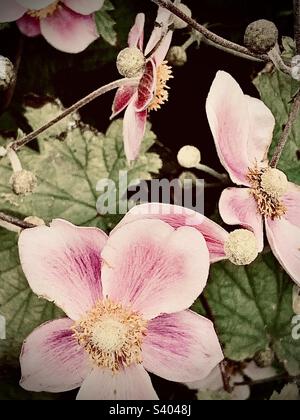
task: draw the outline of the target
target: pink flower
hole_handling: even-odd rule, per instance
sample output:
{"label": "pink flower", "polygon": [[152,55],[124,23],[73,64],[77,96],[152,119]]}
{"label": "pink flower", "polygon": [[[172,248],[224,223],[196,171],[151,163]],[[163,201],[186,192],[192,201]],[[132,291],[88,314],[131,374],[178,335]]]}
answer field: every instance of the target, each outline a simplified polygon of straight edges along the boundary
{"label": "pink flower", "polygon": [[146,370],[171,381],[190,382],[206,377],[223,358],[219,342],[211,322],[187,309],[201,293],[207,282],[209,267],[208,251],[202,235],[195,229],[188,227],[174,228],[159,220],[138,220],[120,227],[108,238],[102,231],[95,228],[78,228],[63,220],[54,220],[50,227],[42,226],[22,232],[19,241],[20,258],[24,272],[33,291],[40,296],[56,303],[66,314],[68,318],[52,321],[36,329],[25,341],[20,358],[22,373],[21,385],[26,389],[33,391],[63,392],[81,387],[77,399],[158,399]]}
{"label": "pink flower", "polygon": [[[111,119],[126,109],[123,128],[125,152],[129,162],[135,160],[139,153],[141,143],[145,133],[146,124],[149,111],[154,110],[158,110],[168,99],[167,81],[172,77],[170,68],[164,60],[170,47],[173,32],[165,29],[168,25],[170,18],[170,13],[162,9],[159,9],[157,21],[161,26],[155,28],[147,45],[143,55],[147,56],[150,52],[151,56],[147,59],[145,69],[141,76],[139,84],[131,86],[124,86],[117,91],[113,105],[113,113]],[[135,47],[143,52],[145,14],[138,14],[135,23],[129,34],[128,42],[130,49]],[[157,49],[151,54],[157,45],[161,40],[162,36],[166,31],[167,33]]]}
{"label": "pink flower", "polygon": [[219,72],[212,85],[207,101],[207,114],[219,157],[234,183],[247,188],[228,188],[222,194],[219,205],[221,216],[226,223],[232,225],[240,225],[251,230],[256,236],[260,252],[263,248],[264,223],[269,243],[273,252],[281,264],[295,282],[300,286],[300,187],[288,181],[284,173],[269,166],[268,153],[272,140],[275,121],[271,112],[260,100],[244,95],[239,85],[230,75],[224,72]]}
{"label": "pink flower", "polygon": [[71,53],[78,53],[84,50],[94,41],[98,38],[98,34],[94,20],[93,13],[101,9],[105,0],[63,0],[59,1],[47,0],[2,0],[0,11],[0,22],[8,22],[17,21],[18,26],[22,33],[30,37],[33,37],[42,34],[51,45],[61,51]]}

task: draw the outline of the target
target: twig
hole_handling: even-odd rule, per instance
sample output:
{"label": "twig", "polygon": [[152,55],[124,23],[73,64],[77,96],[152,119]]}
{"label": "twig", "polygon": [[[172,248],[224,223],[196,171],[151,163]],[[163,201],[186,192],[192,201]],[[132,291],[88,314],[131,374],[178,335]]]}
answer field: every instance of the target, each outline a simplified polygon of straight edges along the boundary
{"label": "twig", "polygon": [[27,222],[26,222],[11,216],[5,214],[1,212],[0,213],[0,220],[23,229],[33,228],[37,226]]}
{"label": "twig", "polygon": [[229,52],[233,51],[242,54],[247,58],[253,59],[254,58],[261,62],[269,62],[270,60],[267,55],[262,55],[256,54],[247,49],[247,48],[227,40],[208,30],[205,26],[201,25],[193,19],[188,16],[184,13],[178,8],[169,0],[150,0],[159,6],[164,8],[168,10],[187,23],[191,27],[202,34],[206,38],[210,41],[219,46],[225,48]]}
{"label": "twig", "polygon": [[300,54],[300,0],[294,0],[294,14],[295,20],[294,29],[296,45],[297,49],[297,53]]}
{"label": "twig", "polygon": [[50,128],[55,124],[62,120],[69,115],[77,111],[100,96],[110,91],[118,88],[123,86],[127,84],[131,84],[138,83],[138,79],[129,79],[123,78],[101,87],[80,100],[70,107],[65,110],[60,114],[56,117],[39,128],[22,138],[15,141],[10,144],[10,148],[16,151],[28,143],[33,140],[42,133]]}
{"label": "twig", "polygon": [[300,110],[300,91],[295,98],[291,108],[287,123],[285,126],[284,130],[278,144],[276,148],[270,164],[271,167],[276,168],[279,162],[282,153],[287,142],[292,129]]}

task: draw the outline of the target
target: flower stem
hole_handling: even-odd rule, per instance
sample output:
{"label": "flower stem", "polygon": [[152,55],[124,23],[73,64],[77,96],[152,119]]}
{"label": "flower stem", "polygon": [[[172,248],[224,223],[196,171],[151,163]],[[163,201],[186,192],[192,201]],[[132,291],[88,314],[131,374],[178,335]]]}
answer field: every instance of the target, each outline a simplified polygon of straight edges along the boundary
{"label": "flower stem", "polygon": [[195,168],[212,176],[224,182],[227,178],[227,175],[225,174],[221,174],[216,171],[208,166],[200,163],[196,165]]}
{"label": "flower stem", "polygon": [[[36,227],[36,226],[32,224],[21,220],[11,216],[5,214],[1,212],[0,213],[0,224],[1,226],[1,221],[8,224],[22,229],[26,229]],[[4,227],[4,223],[2,226]]]}
{"label": "flower stem", "polygon": [[256,54],[247,49],[247,48],[227,40],[208,30],[205,26],[201,25],[193,19],[188,16],[184,13],[169,0],[150,0],[159,6],[164,8],[168,10],[187,23],[191,27],[202,34],[206,38],[215,44],[226,49],[226,50],[230,52],[232,51],[243,54],[247,58],[251,59],[255,58],[259,61],[264,62],[270,62],[268,55],[262,55]]}
{"label": "flower stem", "polygon": [[50,128],[55,124],[62,120],[69,115],[77,111],[100,96],[110,91],[121,87],[127,84],[133,84],[138,83],[139,79],[133,78],[123,78],[101,87],[80,100],[65,110],[60,114],[56,117],[39,128],[22,138],[17,140],[10,144],[10,148],[16,151],[28,143],[33,140],[42,133]]}
{"label": "flower stem", "polygon": [[288,139],[298,115],[300,110],[300,91],[295,98],[291,108],[287,123],[282,134],[271,161],[270,166],[274,168],[278,165],[281,156]]}

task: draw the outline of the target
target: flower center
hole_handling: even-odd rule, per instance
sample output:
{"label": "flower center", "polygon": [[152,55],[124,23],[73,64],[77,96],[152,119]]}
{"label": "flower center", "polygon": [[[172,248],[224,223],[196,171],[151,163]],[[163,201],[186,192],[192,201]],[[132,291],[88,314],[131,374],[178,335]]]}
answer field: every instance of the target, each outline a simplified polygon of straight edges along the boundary
{"label": "flower center", "polygon": [[161,105],[165,104],[168,100],[169,95],[167,83],[171,78],[173,78],[172,74],[172,70],[170,66],[167,65],[167,61],[165,61],[158,67],[157,72],[157,82],[153,101],[151,103],[149,106],[149,111],[155,110],[156,111],[161,108]]}
{"label": "flower center", "polygon": [[282,200],[283,195],[288,191],[288,181],[285,174],[277,169],[269,167],[261,169],[255,167],[254,169],[250,169],[248,175],[248,179],[251,185],[251,192],[257,203],[258,209],[260,214],[266,217],[269,217],[273,220],[277,218],[281,218],[286,212],[287,210]]}
{"label": "flower center", "polygon": [[91,359],[98,367],[107,368],[115,372],[130,365],[142,363],[142,353],[141,349],[143,338],[147,332],[147,322],[139,314],[109,300],[101,301],[82,319],[76,322],[73,328],[74,334],[80,345],[85,348]]}
{"label": "flower center", "polygon": [[54,14],[54,13],[57,9],[60,2],[59,0],[55,1],[46,7],[39,10],[30,10],[26,13],[32,17],[39,19],[43,19]]}
{"label": "flower center", "polygon": [[257,258],[258,254],[258,250],[257,241],[254,233],[248,230],[244,229],[239,229],[230,233],[228,238],[224,246],[225,253],[227,257],[233,264],[238,265],[246,265],[250,264]]}

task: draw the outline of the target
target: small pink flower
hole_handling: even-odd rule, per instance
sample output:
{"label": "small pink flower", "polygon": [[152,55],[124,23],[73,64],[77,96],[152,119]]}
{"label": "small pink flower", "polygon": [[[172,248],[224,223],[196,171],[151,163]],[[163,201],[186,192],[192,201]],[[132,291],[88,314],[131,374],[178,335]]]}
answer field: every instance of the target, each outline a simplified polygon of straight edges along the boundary
{"label": "small pink flower", "polygon": [[50,227],[42,226],[21,232],[19,244],[20,256],[23,269],[33,291],[40,296],[56,303],[69,317],[47,323],[36,329],[25,341],[20,358],[22,373],[21,385],[28,390],[34,391],[63,392],[81,387],[77,399],[158,399],[146,370],[171,381],[190,382],[206,377],[224,357],[212,323],[188,309],[206,285],[209,268],[208,250],[202,235],[195,229],[188,227],[173,228],[160,220],[137,220],[120,227],[108,238],[102,231],[95,228],[79,228],[62,220],[54,220]]}
{"label": "small pink flower", "polygon": [[94,41],[98,38],[98,35],[94,19],[93,13],[101,9],[105,0],[63,0],[59,1],[47,0],[2,0],[0,11],[0,22],[8,22],[17,21],[18,26],[22,33],[30,37],[33,37],[42,34],[51,45],[61,51],[71,53],[78,53],[84,50]]}
{"label": "small pink flower", "polygon": [[263,248],[264,223],[269,243],[273,252],[281,264],[295,282],[300,286],[300,187],[288,181],[284,173],[269,166],[268,153],[272,140],[275,120],[270,110],[260,100],[244,95],[239,85],[230,75],[224,72],[218,72],[207,99],[207,114],[219,157],[234,183],[247,188],[228,188],[222,194],[219,205],[221,216],[226,223],[232,225],[240,225],[251,230],[256,236],[260,252]]}
{"label": "small pink flower", "polygon": [[[141,77],[138,85],[128,86],[124,86],[117,91],[113,105],[113,113],[111,119],[126,109],[123,128],[125,152],[129,162],[135,160],[139,153],[141,143],[145,133],[147,119],[149,111],[153,110],[157,110],[168,100],[168,88],[166,84],[171,77],[171,69],[164,61],[171,43],[173,32],[168,29],[168,23],[170,20],[170,13],[160,8],[158,12],[157,21],[159,25],[154,30],[144,52],[144,56],[151,54],[146,63],[145,69]],[[135,47],[143,52],[145,14],[138,14],[135,23],[129,34],[128,42],[130,49]],[[156,45],[160,42],[165,31],[167,33],[157,49],[155,50]]]}

